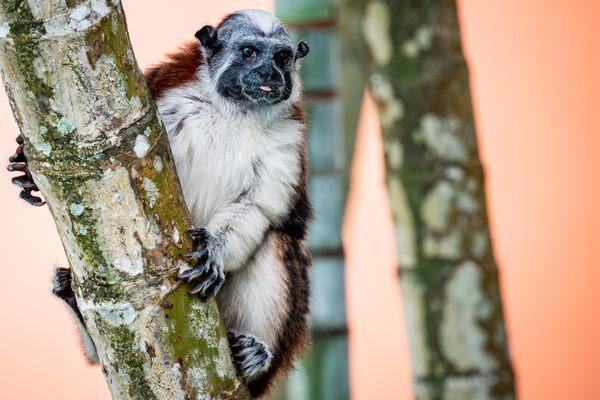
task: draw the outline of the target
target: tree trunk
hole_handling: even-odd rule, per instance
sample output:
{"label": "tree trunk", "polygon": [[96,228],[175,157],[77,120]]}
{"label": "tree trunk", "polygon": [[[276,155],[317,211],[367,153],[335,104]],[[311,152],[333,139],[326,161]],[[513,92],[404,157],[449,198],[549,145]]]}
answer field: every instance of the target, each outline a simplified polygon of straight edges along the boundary
{"label": "tree trunk", "polygon": [[388,189],[396,224],[397,250],[400,262],[400,277],[407,317],[416,399],[509,399],[515,397],[513,372],[508,354],[497,267],[493,256],[487,217],[482,168],[479,160],[471,105],[467,67],[462,52],[455,0],[370,1],[366,0],[362,28],[374,71],[368,82],[378,105],[384,137]]}
{"label": "tree trunk", "polygon": [[124,14],[119,0],[5,0],[0,3],[0,67],[14,115],[26,141],[25,151],[35,180],[49,205],[73,271],[73,288],[88,329],[96,345],[108,384],[114,399],[247,399],[245,385],[236,376],[223,326],[220,322],[215,302],[202,303],[187,295],[188,288],[174,281],[177,271],[187,265],[177,256],[191,247],[186,231],[191,226],[175,170],[166,134],[137,65],[129,42]]}
{"label": "tree trunk", "polygon": [[313,336],[313,348],[308,358],[291,378],[284,397],[293,400],[327,399],[336,400],[349,399],[348,340],[345,294],[345,260],[342,246],[341,231],[348,190],[349,172],[359,111],[363,95],[365,79],[364,62],[360,56],[362,48],[360,40],[354,41],[343,33],[353,31],[347,29],[346,22],[356,18],[355,14],[345,13],[332,0],[277,0],[276,5],[277,15],[286,23],[295,39],[307,39],[312,51],[302,64],[300,72],[303,78],[309,130],[310,190],[315,209],[315,220],[311,227],[309,240],[313,261],[311,276],[313,287],[311,301]]}

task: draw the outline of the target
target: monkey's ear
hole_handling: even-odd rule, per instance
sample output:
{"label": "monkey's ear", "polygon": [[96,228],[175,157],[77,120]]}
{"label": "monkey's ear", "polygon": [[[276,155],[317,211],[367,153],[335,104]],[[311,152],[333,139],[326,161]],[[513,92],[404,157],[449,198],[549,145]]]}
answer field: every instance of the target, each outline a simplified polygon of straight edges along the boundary
{"label": "monkey's ear", "polygon": [[208,49],[213,50],[216,46],[218,42],[218,36],[217,31],[213,26],[207,25],[196,32],[195,37],[201,42],[202,46]]}
{"label": "monkey's ear", "polygon": [[306,41],[303,40],[299,42],[295,56],[297,59],[304,58],[309,52],[310,48]]}

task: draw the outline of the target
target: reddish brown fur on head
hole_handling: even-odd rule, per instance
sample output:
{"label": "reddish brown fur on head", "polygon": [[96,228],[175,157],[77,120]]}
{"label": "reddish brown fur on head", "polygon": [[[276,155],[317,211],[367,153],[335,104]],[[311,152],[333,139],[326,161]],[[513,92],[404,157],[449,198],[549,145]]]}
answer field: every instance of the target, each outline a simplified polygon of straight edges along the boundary
{"label": "reddish brown fur on head", "polygon": [[177,87],[196,79],[196,73],[199,67],[203,62],[203,56],[200,50],[198,42],[189,42],[180,47],[179,51],[168,55],[166,60],[152,67],[145,71],[145,77],[152,96],[155,100],[161,97],[162,94],[169,89]]}

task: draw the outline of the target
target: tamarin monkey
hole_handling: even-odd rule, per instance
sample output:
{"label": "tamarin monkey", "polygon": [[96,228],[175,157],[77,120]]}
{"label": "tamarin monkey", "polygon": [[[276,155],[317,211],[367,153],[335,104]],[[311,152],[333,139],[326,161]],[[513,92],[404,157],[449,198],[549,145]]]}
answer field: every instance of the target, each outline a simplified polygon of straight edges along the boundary
{"label": "tamarin monkey", "polygon": [[[310,48],[303,40],[295,47],[284,25],[274,15],[258,10],[243,10],[228,16],[217,27],[205,26],[196,33],[197,41],[189,43],[146,72],[145,77],[166,128],[185,199],[197,229],[190,231],[195,248],[185,256],[198,262],[196,266],[179,274],[178,278],[191,283],[191,292],[204,300],[215,296],[228,333],[233,356],[240,374],[247,379],[253,397],[263,397],[275,377],[287,372],[309,343],[308,314],[309,281],[307,274],[311,259],[305,244],[307,225],[312,213],[307,191],[306,129],[297,60],[306,56]],[[97,364],[98,358],[92,339],[88,335],[72,289],[70,269],[58,268],[55,274],[53,292],[70,306],[81,329],[84,348],[90,361]],[[43,199],[31,193],[38,190],[28,168],[20,135],[16,154],[10,160],[9,171],[21,171],[25,174],[12,180],[22,188],[21,198],[36,206],[44,205]]]}

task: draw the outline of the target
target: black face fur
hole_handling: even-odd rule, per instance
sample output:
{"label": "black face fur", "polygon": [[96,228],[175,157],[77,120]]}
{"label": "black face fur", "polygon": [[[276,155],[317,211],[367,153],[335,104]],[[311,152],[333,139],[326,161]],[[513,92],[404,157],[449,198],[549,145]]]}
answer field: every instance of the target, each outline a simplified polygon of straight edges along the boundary
{"label": "black face fur", "polygon": [[216,80],[216,87],[219,94],[230,101],[246,107],[266,106],[279,103],[290,98],[294,86],[293,78],[296,60],[305,56],[310,51],[306,42],[300,42],[296,50],[293,46],[288,33],[284,26],[273,17],[268,18],[262,15],[251,15],[244,13],[236,13],[226,18],[216,29],[210,26],[203,27],[196,35],[204,48],[211,75]]}

